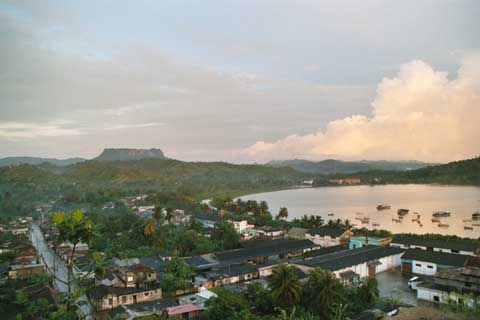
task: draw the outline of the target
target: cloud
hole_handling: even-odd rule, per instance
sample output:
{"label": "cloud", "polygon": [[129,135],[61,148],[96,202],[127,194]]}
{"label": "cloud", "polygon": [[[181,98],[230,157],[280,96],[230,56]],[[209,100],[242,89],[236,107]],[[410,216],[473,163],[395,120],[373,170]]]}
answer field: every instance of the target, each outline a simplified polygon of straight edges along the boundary
{"label": "cloud", "polygon": [[106,127],[105,130],[119,130],[123,129],[140,128],[146,128],[151,127],[164,126],[165,124],[166,123],[152,122],[150,123],[128,124],[121,124],[113,125],[109,127]]}
{"label": "cloud", "polygon": [[43,124],[16,122],[6,122],[0,123],[0,139],[3,139],[11,141],[16,141],[32,139],[42,137],[74,136],[83,134],[83,132],[76,128],[69,128],[65,126],[70,123],[65,121],[59,121],[59,122]]}
{"label": "cloud", "polygon": [[446,72],[436,71],[427,63],[420,61],[415,61],[402,65],[397,76],[393,78],[384,78],[378,86],[376,96],[372,104],[372,112],[370,116],[354,115],[329,122],[324,130],[321,129],[314,133],[303,135],[295,134],[274,142],[259,141],[240,152],[251,159],[259,161],[293,158],[322,159],[330,157],[348,159],[411,159],[444,162],[474,157],[480,154],[480,55],[472,54],[465,57],[456,79],[450,80]]}

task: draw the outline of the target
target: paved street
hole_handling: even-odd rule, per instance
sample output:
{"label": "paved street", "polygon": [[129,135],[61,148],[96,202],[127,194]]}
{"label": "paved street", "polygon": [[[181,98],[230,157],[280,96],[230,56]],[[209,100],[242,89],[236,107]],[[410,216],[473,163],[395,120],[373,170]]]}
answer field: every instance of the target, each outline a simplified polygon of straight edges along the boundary
{"label": "paved street", "polygon": [[[54,284],[57,289],[62,292],[67,292],[68,290],[67,286],[63,281],[67,282],[67,268],[65,264],[48,246],[38,225],[34,223],[32,223],[30,232],[31,238],[33,244],[36,248],[37,252],[44,258],[44,263],[46,263],[51,272],[55,271],[55,280]],[[81,306],[80,308],[82,312],[86,315],[86,319],[93,319],[92,315],[94,314],[93,309],[90,303]],[[83,294],[79,299],[79,301],[88,301],[87,297]],[[76,285],[74,282],[72,285],[72,290],[76,290]]]}
{"label": "paved street", "polygon": [[402,274],[399,269],[395,269],[382,272],[376,275],[379,285],[379,290],[381,298],[394,298],[399,300],[404,303],[411,305],[416,305],[417,303],[416,294],[409,288],[407,283],[410,276]]}

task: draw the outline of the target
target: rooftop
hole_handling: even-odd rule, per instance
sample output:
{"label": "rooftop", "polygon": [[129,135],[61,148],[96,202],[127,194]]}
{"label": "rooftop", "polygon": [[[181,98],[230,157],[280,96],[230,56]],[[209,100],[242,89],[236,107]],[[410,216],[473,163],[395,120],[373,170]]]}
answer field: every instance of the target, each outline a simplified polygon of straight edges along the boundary
{"label": "rooftop", "polygon": [[442,252],[430,251],[418,249],[408,249],[402,257],[402,259],[415,260],[434,263],[442,265],[457,267],[463,267],[469,257],[465,255],[446,253]]}
{"label": "rooftop", "polygon": [[347,230],[339,228],[323,227],[319,227],[317,228],[313,228],[308,230],[307,233],[311,235],[318,235],[322,237],[326,236],[335,237],[339,237]]}
{"label": "rooftop", "polygon": [[407,245],[414,245],[430,247],[442,248],[454,250],[475,252],[480,250],[480,240],[466,239],[459,238],[457,239],[449,239],[435,238],[435,236],[430,236],[422,235],[424,236],[408,235],[402,234],[400,235],[394,235],[392,242],[395,243]]}
{"label": "rooftop", "polygon": [[405,250],[398,248],[386,246],[382,247],[376,246],[368,246],[360,248],[348,250],[338,251],[297,262],[295,263],[313,267],[319,267],[327,270],[334,271],[349,267],[376,260],[385,257],[402,253]]}
{"label": "rooftop", "polygon": [[186,304],[184,305],[183,305],[172,307],[167,308],[167,312],[169,316],[179,315],[192,312],[199,311],[200,311],[200,308],[198,306],[191,304]]}

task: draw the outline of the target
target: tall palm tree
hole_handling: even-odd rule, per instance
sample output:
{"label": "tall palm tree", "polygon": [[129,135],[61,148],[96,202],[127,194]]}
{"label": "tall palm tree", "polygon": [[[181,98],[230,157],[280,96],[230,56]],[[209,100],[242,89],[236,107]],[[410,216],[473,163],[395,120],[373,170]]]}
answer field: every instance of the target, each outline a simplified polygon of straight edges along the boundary
{"label": "tall palm tree", "polygon": [[147,219],[144,224],[144,234],[147,236],[149,236],[155,233],[156,229],[156,221],[153,219]]}
{"label": "tall palm tree", "polygon": [[321,319],[328,319],[332,313],[331,306],[342,302],[342,293],[343,287],[332,272],[318,268],[316,268],[309,273],[307,281],[303,289],[304,301],[308,309],[312,310],[319,314]]}
{"label": "tall palm tree", "polygon": [[300,282],[298,278],[298,270],[296,267],[282,264],[273,269],[272,275],[269,279],[269,285],[274,301],[277,306],[284,307],[289,307],[298,304],[300,300],[301,286]]}
{"label": "tall palm tree", "polygon": [[163,208],[160,206],[156,205],[154,208],[152,216],[156,221],[156,224],[159,225],[161,220],[164,218],[163,215]]}
{"label": "tall palm tree", "polygon": [[353,226],[352,225],[351,221],[349,219],[345,219],[344,222],[345,229],[348,230],[352,229]]}
{"label": "tall palm tree", "polygon": [[173,216],[173,209],[171,208],[167,208],[166,211],[166,215],[165,217],[168,222],[170,222],[172,220]]}

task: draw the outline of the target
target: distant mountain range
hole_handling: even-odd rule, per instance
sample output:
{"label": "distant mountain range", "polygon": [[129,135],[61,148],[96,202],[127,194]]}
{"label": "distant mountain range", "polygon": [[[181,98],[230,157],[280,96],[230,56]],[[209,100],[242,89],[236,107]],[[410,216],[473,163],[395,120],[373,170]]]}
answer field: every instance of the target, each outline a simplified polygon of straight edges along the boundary
{"label": "distant mountain range", "polygon": [[[163,159],[167,159],[161,149],[139,149],[117,148],[106,148],[100,155],[93,159],[100,162],[127,161],[134,160],[138,160],[150,158]],[[63,167],[68,166],[89,160],[79,157],[64,159],[47,158],[37,157],[7,157],[5,158],[0,158],[0,167],[23,164],[28,164],[37,166],[53,165],[59,167]]]}
{"label": "distant mountain range", "polygon": [[376,170],[389,171],[401,171],[414,170],[429,166],[436,165],[438,164],[427,163],[416,161],[369,161],[365,160],[361,161],[343,161],[331,159],[320,161],[313,161],[296,159],[294,160],[284,160],[270,161],[267,165],[275,167],[290,167],[303,172],[315,174],[346,174],[358,172],[363,172]]}
{"label": "distant mountain range", "polygon": [[86,160],[87,159],[79,158],[58,159],[52,158],[30,157],[7,157],[5,158],[0,158],[0,167],[7,166],[23,164],[38,165],[47,163],[56,166],[60,166],[60,167],[72,165]]}

